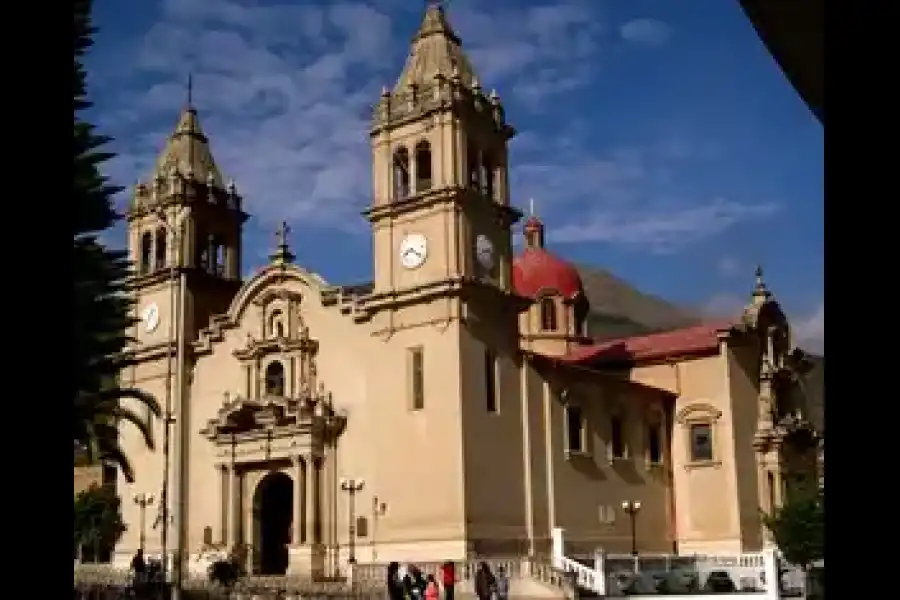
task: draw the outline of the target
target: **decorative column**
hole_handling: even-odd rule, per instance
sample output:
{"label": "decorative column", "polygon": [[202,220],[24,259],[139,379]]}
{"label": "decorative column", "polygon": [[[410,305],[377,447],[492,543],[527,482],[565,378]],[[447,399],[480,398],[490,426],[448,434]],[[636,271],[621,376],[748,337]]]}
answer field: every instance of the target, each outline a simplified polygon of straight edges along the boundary
{"label": "decorative column", "polygon": [[317,499],[319,492],[319,477],[317,477],[317,466],[315,457],[311,454],[304,456],[306,467],[306,483],[305,487],[306,495],[307,535],[307,542],[311,544],[316,544],[320,543],[320,516],[318,512],[318,504]]}
{"label": "decorative column", "polygon": [[292,537],[291,541],[294,546],[300,545],[303,541],[303,526],[302,521],[303,513],[302,509],[304,502],[302,481],[303,475],[303,464],[299,456],[292,456],[292,464],[294,468],[293,486],[292,527]]}
{"label": "decorative column", "polygon": [[230,550],[239,543],[240,525],[240,517],[241,493],[240,486],[241,478],[235,465],[230,468],[230,488],[228,496],[228,515],[229,521],[227,529],[228,539],[228,549]]}
{"label": "decorative column", "polygon": [[227,465],[218,465],[220,478],[219,487],[219,522],[218,526],[219,530],[219,534],[218,538],[220,544],[227,544],[229,505],[229,469]]}

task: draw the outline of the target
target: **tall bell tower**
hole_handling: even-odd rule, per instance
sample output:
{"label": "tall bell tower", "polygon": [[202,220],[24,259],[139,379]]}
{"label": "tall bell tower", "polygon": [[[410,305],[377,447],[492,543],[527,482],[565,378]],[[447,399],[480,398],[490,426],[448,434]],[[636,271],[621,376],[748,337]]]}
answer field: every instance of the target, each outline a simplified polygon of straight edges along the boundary
{"label": "tall bell tower", "polygon": [[[515,431],[522,419],[517,403],[520,381],[517,313],[528,304],[514,292],[512,281],[512,226],[522,214],[510,205],[507,144],[516,132],[506,121],[502,102],[496,92],[485,93],[440,5],[431,1],[413,38],[408,59],[393,89],[384,89],[374,111],[370,133],[373,159],[373,199],[365,214],[373,230],[374,289],[360,301],[374,337],[384,342],[370,360],[366,379],[373,397],[379,400],[372,424],[370,482],[390,503],[392,516],[379,524],[380,553],[407,557],[414,546],[417,560],[461,559],[485,551],[484,542],[497,536],[497,523],[519,521],[522,527],[508,526],[503,536],[525,536],[524,520],[504,503],[502,516],[494,499],[515,490],[522,464],[520,443],[493,448],[485,441],[495,439],[498,430]],[[435,472],[428,503],[410,490],[408,478],[392,463],[379,461],[378,456],[409,456],[408,472]],[[397,428],[418,433],[398,437]]]}
{"label": "tall bell tower", "polygon": [[[154,395],[172,418],[172,444],[182,444],[178,421],[178,381],[187,386],[192,361],[190,348],[199,330],[207,325],[211,316],[225,311],[241,284],[241,230],[247,216],[242,209],[242,200],[233,182],[226,184],[215,162],[189,93],[188,100],[148,179],[137,183],[127,213],[129,254],[136,270],[130,287],[136,306],[138,321],[134,327],[134,362],[121,373],[122,386],[138,387]],[[173,454],[169,458],[169,483],[163,488],[165,444],[163,420],[154,420],[156,450],[151,452],[133,428],[120,429],[120,443],[133,463],[138,477],[132,486],[119,479],[123,497],[131,498],[140,493],[155,497],[157,509],[165,502],[163,489],[169,497],[168,508],[173,511]],[[164,545],[170,553],[174,548],[174,533],[169,527],[167,543],[163,543],[161,509],[155,517],[147,514],[146,543],[148,553],[158,553]],[[138,547],[138,527],[129,527],[117,546],[116,560],[126,562]],[[134,502],[122,502],[123,517],[127,523],[138,523],[140,516]]]}
{"label": "tall bell tower", "polygon": [[373,160],[373,204],[366,214],[373,227],[374,290],[369,307],[375,311],[407,303],[418,297],[444,295],[483,300],[511,295],[511,227],[522,214],[509,205],[508,142],[516,132],[506,121],[502,103],[496,91],[485,93],[439,3],[430,2],[412,42],[409,56],[393,90],[385,88],[374,110],[371,137]]}

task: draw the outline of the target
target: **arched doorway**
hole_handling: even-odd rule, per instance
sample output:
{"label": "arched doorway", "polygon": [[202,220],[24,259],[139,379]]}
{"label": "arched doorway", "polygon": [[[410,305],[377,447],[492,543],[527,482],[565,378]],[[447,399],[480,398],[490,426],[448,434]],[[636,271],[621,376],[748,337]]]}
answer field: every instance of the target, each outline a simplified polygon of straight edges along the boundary
{"label": "arched doorway", "polygon": [[281,472],[274,471],[267,474],[258,484],[253,503],[254,517],[254,561],[257,573],[265,575],[282,575],[286,573],[288,562],[288,548],[292,521],[293,483],[291,477]]}

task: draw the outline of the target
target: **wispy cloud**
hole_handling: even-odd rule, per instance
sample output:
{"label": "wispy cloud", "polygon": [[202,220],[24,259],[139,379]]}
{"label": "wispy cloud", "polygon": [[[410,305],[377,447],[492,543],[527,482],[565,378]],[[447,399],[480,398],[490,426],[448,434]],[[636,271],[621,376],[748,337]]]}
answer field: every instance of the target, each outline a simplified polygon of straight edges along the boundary
{"label": "wispy cloud", "polygon": [[[175,123],[188,72],[193,72],[195,100],[221,170],[234,179],[259,227],[285,219],[300,227],[317,227],[362,233],[368,230],[357,214],[370,200],[372,161],[368,137],[370,110],[383,84],[391,85],[400,72],[411,32],[410,25],[397,26],[397,17],[420,18],[422,7],[395,0],[352,2],[255,4],[242,0],[164,0],[158,20],[149,26],[132,57],[123,56],[134,68],[115,71],[114,93],[104,94],[101,128],[115,137],[117,157],[109,170],[117,182],[128,184],[146,175]],[[775,203],[751,204],[733,195],[712,201],[684,184],[690,173],[716,157],[715,145],[678,130],[626,146],[599,146],[586,123],[568,115],[563,127],[547,126],[543,118],[558,97],[574,92],[594,78],[603,59],[605,23],[600,4],[589,0],[547,0],[531,5],[455,0],[449,14],[486,88],[497,87],[507,103],[509,117],[524,130],[512,144],[513,201],[534,197],[555,241],[607,242],[654,252],[672,252],[683,246],[716,235],[745,220],[769,216],[777,210]],[[651,40],[645,19],[624,24],[620,33]]]}
{"label": "wispy cloud", "polygon": [[706,203],[638,211],[609,209],[596,211],[580,222],[561,226],[551,232],[552,239],[561,242],[603,242],[643,247],[657,253],[670,253],[690,244],[715,236],[736,224],[746,220],[770,216],[779,209],[775,204],[745,204],[718,198]]}
{"label": "wispy cloud", "polygon": [[638,18],[628,21],[620,26],[619,31],[621,38],[628,42],[641,45],[654,46],[658,46],[666,43],[671,36],[672,30],[670,26],[663,22],[655,19],[647,18]]}

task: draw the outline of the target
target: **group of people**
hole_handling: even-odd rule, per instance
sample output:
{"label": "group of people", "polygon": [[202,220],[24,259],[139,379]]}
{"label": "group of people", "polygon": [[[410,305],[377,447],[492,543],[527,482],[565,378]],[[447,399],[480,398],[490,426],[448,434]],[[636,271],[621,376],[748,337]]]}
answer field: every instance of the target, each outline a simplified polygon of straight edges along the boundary
{"label": "group of people", "polygon": [[[455,566],[453,562],[447,561],[441,567],[438,577],[432,574],[425,576],[417,566],[413,565],[404,568],[397,562],[391,562],[387,569],[387,589],[389,600],[441,600],[443,591],[443,600],[454,600],[454,590],[456,582]],[[509,581],[503,566],[499,566],[495,575],[486,563],[482,562],[478,565],[475,577],[475,593],[479,600],[508,600],[509,592]]]}

